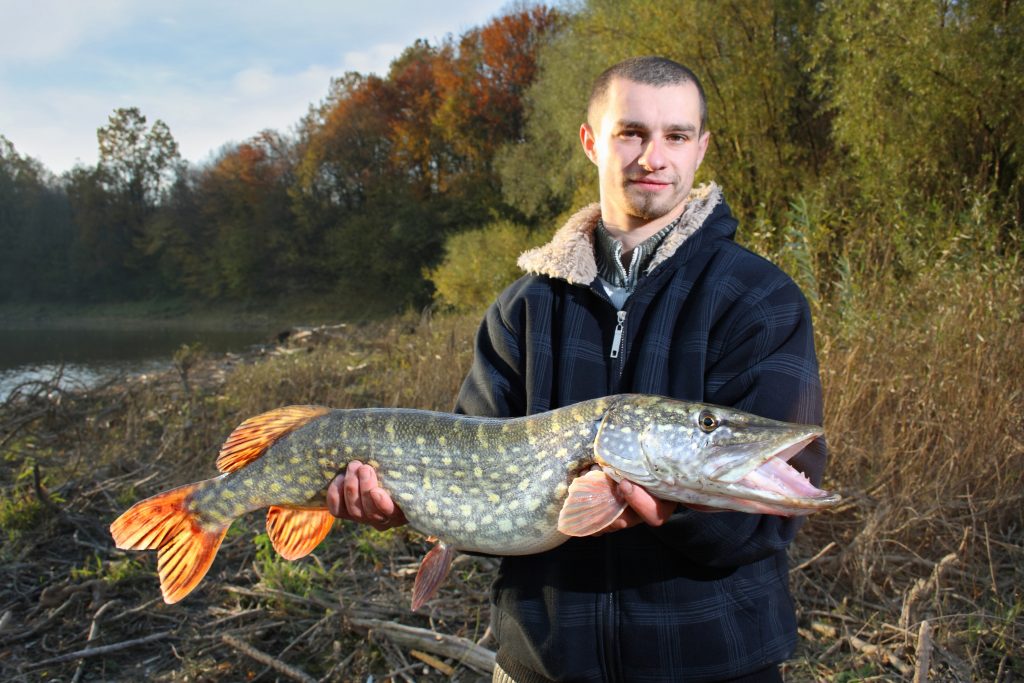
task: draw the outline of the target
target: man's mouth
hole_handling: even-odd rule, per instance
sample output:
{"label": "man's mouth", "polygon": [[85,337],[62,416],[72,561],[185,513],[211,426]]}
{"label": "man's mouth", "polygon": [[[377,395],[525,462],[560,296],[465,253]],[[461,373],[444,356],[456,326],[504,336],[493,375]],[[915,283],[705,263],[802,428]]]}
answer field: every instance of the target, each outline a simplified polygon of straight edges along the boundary
{"label": "man's mouth", "polygon": [[646,190],[654,191],[658,191],[672,187],[672,182],[649,178],[636,178],[628,180],[631,186]]}

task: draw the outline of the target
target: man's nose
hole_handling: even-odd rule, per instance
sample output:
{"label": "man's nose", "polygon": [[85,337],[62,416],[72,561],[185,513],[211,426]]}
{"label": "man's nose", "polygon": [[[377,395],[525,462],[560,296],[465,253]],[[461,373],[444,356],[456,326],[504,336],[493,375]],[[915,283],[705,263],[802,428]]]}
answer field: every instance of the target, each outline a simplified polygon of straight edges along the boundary
{"label": "man's nose", "polygon": [[646,144],[643,152],[638,160],[639,165],[645,169],[652,172],[659,170],[665,167],[665,159],[661,146],[656,138],[651,138]]}

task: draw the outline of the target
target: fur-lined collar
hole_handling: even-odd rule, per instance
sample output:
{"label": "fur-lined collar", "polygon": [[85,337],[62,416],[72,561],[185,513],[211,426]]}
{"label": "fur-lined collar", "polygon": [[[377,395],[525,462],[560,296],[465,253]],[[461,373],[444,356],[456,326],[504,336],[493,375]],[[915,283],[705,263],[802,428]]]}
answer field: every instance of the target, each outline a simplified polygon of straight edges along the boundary
{"label": "fur-lined collar", "polygon": [[[565,280],[572,284],[589,285],[598,275],[594,249],[594,233],[600,214],[600,206],[595,202],[575,213],[547,244],[524,252],[518,259],[518,267],[530,274],[544,275]],[[648,265],[647,274],[674,254],[678,249],[705,221],[717,204],[723,200],[719,186],[713,182],[691,189],[681,220],[664,239]]]}

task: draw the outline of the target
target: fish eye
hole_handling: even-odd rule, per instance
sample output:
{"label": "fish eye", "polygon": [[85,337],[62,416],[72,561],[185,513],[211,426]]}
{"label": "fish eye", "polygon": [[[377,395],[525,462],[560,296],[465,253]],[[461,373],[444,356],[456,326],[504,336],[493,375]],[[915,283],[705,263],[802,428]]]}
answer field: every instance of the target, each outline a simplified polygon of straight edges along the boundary
{"label": "fish eye", "polygon": [[718,420],[712,413],[705,411],[700,414],[698,419],[698,423],[702,431],[710,433],[715,430],[719,424]]}

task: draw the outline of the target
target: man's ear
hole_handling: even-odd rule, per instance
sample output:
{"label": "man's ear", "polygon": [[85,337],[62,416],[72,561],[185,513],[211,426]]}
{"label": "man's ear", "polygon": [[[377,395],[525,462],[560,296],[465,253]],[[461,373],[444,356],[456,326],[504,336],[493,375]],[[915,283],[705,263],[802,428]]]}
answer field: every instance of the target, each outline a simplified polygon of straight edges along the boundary
{"label": "man's ear", "polygon": [[589,123],[583,123],[580,128],[580,139],[584,152],[591,161],[596,164],[597,162],[595,147],[596,143],[596,139],[594,132]]}
{"label": "man's ear", "polygon": [[705,131],[700,137],[698,141],[698,155],[697,164],[695,170],[699,167],[703,160],[709,145],[710,131]]}

